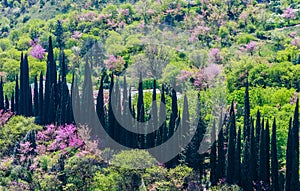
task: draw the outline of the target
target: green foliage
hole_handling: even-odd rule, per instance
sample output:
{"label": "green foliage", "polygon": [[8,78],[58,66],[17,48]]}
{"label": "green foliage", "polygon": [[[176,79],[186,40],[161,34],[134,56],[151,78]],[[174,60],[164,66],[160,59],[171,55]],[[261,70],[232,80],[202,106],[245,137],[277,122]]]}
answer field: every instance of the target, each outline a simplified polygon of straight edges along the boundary
{"label": "green foliage", "polygon": [[0,156],[12,154],[13,150],[13,148],[17,142],[21,140],[26,134],[28,131],[33,130],[39,130],[43,128],[35,124],[34,123],[34,118],[26,118],[22,116],[17,116],[12,118],[3,126],[5,127],[1,127],[0,136],[0,143],[1,151]]}
{"label": "green foliage", "polygon": [[131,150],[129,151],[122,151],[114,156],[111,162],[111,164],[122,168],[133,169],[138,169],[147,168],[157,164],[158,163],[155,158],[152,157],[147,151],[141,150]]}
{"label": "green foliage", "polygon": [[119,190],[119,184],[122,184],[122,174],[119,173],[109,169],[103,169],[103,172],[96,172],[92,185],[92,189],[96,191],[115,191]]}

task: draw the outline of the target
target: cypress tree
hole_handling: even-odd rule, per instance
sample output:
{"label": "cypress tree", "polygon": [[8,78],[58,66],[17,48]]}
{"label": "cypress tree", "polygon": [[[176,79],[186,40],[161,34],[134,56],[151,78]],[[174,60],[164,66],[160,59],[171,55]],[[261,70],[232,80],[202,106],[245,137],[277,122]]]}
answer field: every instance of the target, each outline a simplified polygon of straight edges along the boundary
{"label": "cypress tree", "polygon": [[[256,117],[256,127],[255,129],[256,133],[255,137],[256,137],[255,143],[256,147],[256,151],[259,151],[260,134],[261,124],[261,119],[260,112],[258,109]],[[259,152],[256,152],[256,158],[255,156],[256,166],[255,170],[256,172],[256,177],[258,181],[259,179],[258,180],[259,175],[258,177],[259,167]]]}
{"label": "cypress tree", "polygon": [[23,65],[24,60],[23,56],[23,52],[21,53],[20,70],[20,93],[18,97],[19,103],[19,109],[18,107],[19,112],[18,114],[22,115],[26,114],[24,113],[25,103],[25,96],[24,96],[26,92],[25,92],[24,75],[24,71],[23,67],[24,63]]}
{"label": "cypress tree", "polygon": [[286,157],[286,171],[285,186],[285,190],[290,190],[291,186],[292,167],[293,163],[293,140],[292,131],[293,121],[291,117],[289,123],[288,138],[287,142]]}
{"label": "cypress tree", "polygon": [[57,20],[54,34],[55,34],[57,43],[61,51],[64,47],[64,34],[63,34],[64,32],[61,21],[59,20]]}
{"label": "cypress tree", "polygon": [[38,99],[39,107],[38,111],[39,109],[39,119],[38,117],[39,121],[38,119],[39,123],[38,121],[39,124],[44,124],[43,119],[43,110],[44,112],[43,107],[44,104],[43,101],[44,103],[43,96],[44,91],[43,86],[44,86],[43,81],[43,74],[41,70],[40,74],[39,83],[39,97]]}
{"label": "cypress tree", "polygon": [[266,179],[267,177],[266,182],[269,186],[270,184],[270,135],[269,124],[269,120],[267,120],[266,124],[265,135],[264,133],[265,137],[265,143],[266,151],[265,149],[266,163]]}
{"label": "cypress tree", "polygon": [[143,122],[144,122],[145,118],[144,105],[143,93],[143,89],[142,74],[140,74],[139,82],[138,91],[138,96],[137,111],[137,117],[138,121]]}
{"label": "cypress tree", "polygon": [[229,138],[228,145],[227,164],[226,176],[228,184],[232,184],[234,181],[234,175],[235,169],[234,169],[236,165],[235,162],[235,151],[236,133],[236,124],[235,117],[234,106],[233,101],[231,107],[230,111],[229,128]]}
{"label": "cypress tree", "polygon": [[220,132],[219,132],[217,144],[218,144],[218,148],[217,165],[217,179],[219,180],[223,178],[225,178],[225,159],[224,142],[224,131],[221,120],[220,121]]}
{"label": "cypress tree", "polygon": [[[185,128],[190,129],[190,116],[189,111],[188,100],[186,95],[185,93],[184,100],[183,109],[181,122],[180,126],[181,125],[180,129],[176,129],[179,130],[180,130],[179,136],[179,147],[182,148],[182,143],[184,142],[184,138],[189,136],[190,135],[185,135],[189,133],[190,132],[182,132],[182,128]],[[183,157],[185,158],[190,156],[191,158],[192,153],[188,153],[187,156],[184,155],[184,152],[182,153],[184,156]]]}
{"label": "cypress tree", "polygon": [[249,191],[252,190],[252,183],[249,174],[249,164],[250,146],[250,138],[246,137],[244,143],[243,150],[242,171],[241,175],[242,175],[241,179],[242,187],[245,191]]}
{"label": "cypress tree", "polygon": [[11,96],[11,111],[14,112],[15,112],[15,102],[14,91]]}
{"label": "cypress tree", "polygon": [[113,93],[114,81],[114,75],[112,72],[111,76],[109,92],[109,98],[108,107],[109,105],[108,112],[108,122],[107,131],[110,136],[114,139],[115,139],[114,134],[114,126],[115,120],[114,116],[115,117],[113,112],[112,107],[115,107],[112,104],[112,100],[114,95],[115,96]]}
{"label": "cypress tree", "polygon": [[105,127],[105,116],[104,99],[103,90],[104,80],[105,74],[102,74],[100,82],[100,85],[97,98],[96,111],[100,122],[103,127]]}
{"label": "cypress tree", "polygon": [[[265,135],[266,131],[265,131],[263,126],[262,125],[260,134],[260,138],[259,147],[260,145],[259,154],[259,174],[258,179],[262,181],[265,185],[267,183],[267,179],[268,179],[266,171],[267,167],[266,168],[267,163],[266,152],[266,144]],[[262,124],[264,124],[263,122]]]}
{"label": "cypress tree", "polygon": [[[158,129],[158,110],[157,103],[156,98],[157,100],[156,91],[156,81],[154,78],[153,83],[153,88],[152,99],[151,114],[152,124],[150,124],[150,127],[153,132],[154,129]],[[159,130],[154,131],[154,132],[147,135],[148,139],[148,141],[151,147],[155,146],[157,142],[158,143],[161,142],[161,134],[159,134]],[[158,140],[155,139],[158,138]]]}
{"label": "cypress tree", "polygon": [[216,125],[214,120],[211,132],[211,140],[212,144],[210,154],[210,181],[212,186],[215,186],[217,183],[217,170],[216,172],[217,164],[217,159],[216,161],[217,155],[216,141]]}
{"label": "cypress tree", "polygon": [[271,189],[272,187],[272,191],[279,191],[279,180],[278,173],[279,175],[278,169],[279,167],[277,153],[276,136],[276,120],[274,117],[274,120],[272,130],[271,150],[271,163],[272,169],[271,167],[272,172],[271,174],[272,184]]}
{"label": "cypress tree", "polygon": [[292,168],[291,181],[291,185],[290,190],[293,191],[299,190],[299,99],[297,99],[294,115],[294,118],[292,132],[292,141],[293,145],[292,150],[293,157],[292,158]]}
{"label": "cypress tree", "polygon": [[20,81],[20,93],[21,91],[20,98],[20,106],[21,106],[20,110],[23,115],[28,117],[32,115],[32,104],[31,93],[31,89],[29,83],[29,74],[28,61],[28,57],[26,53],[25,55],[22,62],[21,60],[21,67],[20,65],[21,70]]}
{"label": "cypress tree", "polygon": [[[53,51],[52,40],[51,35],[49,38],[49,42],[47,60],[47,66],[46,77],[45,86],[44,103],[43,110],[44,108],[43,115],[44,123],[47,124],[55,122],[53,120],[52,122],[48,116],[47,117],[48,113],[55,113],[54,111],[50,111],[50,108],[54,109],[56,108],[56,102],[57,96],[55,90],[57,83],[57,77],[56,64],[54,60],[54,55]],[[54,104],[50,107],[49,104],[51,103]],[[52,96],[50,96],[51,92],[52,90]],[[52,89],[53,87],[53,91]]]}
{"label": "cypress tree", "polygon": [[[83,123],[90,125],[93,121],[94,117],[93,114],[95,114],[94,105],[93,89],[92,84],[91,74],[90,67],[87,61],[86,60],[85,68],[84,81],[83,86],[83,90],[81,106],[81,111],[80,109],[81,114],[84,114],[81,117]],[[89,115],[86,115],[87,114]]]}
{"label": "cypress tree", "polygon": [[5,95],[5,110],[8,111],[10,107],[9,100],[7,95]]}
{"label": "cypress tree", "polygon": [[162,127],[160,128],[160,132],[162,136],[162,142],[163,142],[167,141],[168,137],[168,130],[166,124],[166,119],[162,117],[165,116],[166,116],[166,106],[165,108],[166,103],[165,92],[165,87],[163,83],[161,93],[161,98],[160,103],[161,101],[159,112],[159,124],[162,124]]}
{"label": "cypress tree", "polygon": [[19,114],[19,86],[18,79],[18,75],[16,75],[15,78],[15,97],[14,95],[15,99],[15,108],[16,114]]}
{"label": "cypress tree", "polygon": [[4,98],[3,85],[3,80],[1,76],[0,87],[0,110],[4,110],[5,109],[4,100],[5,102]]}
{"label": "cypress tree", "polygon": [[39,114],[39,100],[38,87],[37,76],[35,76],[34,81],[34,116],[38,116]]}
{"label": "cypress tree", "polygon": [[176,92],[173,88],[172,90],[172,110],[170,118],[168,135],[169,139],[174,134],[175,128],[175,123],[176,119],[178,116],[178,110],[177,97]]}
{"label": "cypress tree", "polygon": [[[144,105],[143,93],[143,89],[142,74],[140,74],[138,89],[138,94],[137,111],[137,120],[140,122],[144,122],[145,118]],[[138,138],[138,142],[139,148],[144,148],[144,138],[145,138],[143,134],[139,134]],[[139,126],[140,127],[137,127],[140,132],[140,128],[143,128]]]}
{"label": "cypress tree", "polygon": [[255,144],[256,139],[254,131],[254,123],[252,119],[251,118],[250,140],[250,147],[249,164],[249,175],[251,182],[257,180],[257,174],[256,169],[257,165],[256,158],[257,154],[256,149],[256,142]]}
{"label": "cypress tree", "polygon": [[250,105],[249,94],[249,90],[248,77],[246,80],[246,86],[244,100],[244,141],[247,139],[245,139],[246,137],[250,138],[250,130],[251,126],[250,128],[251,123],[250,118]]}
{"label": "cypress tree", "polygon": [[234,171],[235,169],[234,176],[234,183],[238,184],[236,185],[241,185],[241,128],[239,128],[238,133],[236,140],[235,156],[234,160],[235,166]]}

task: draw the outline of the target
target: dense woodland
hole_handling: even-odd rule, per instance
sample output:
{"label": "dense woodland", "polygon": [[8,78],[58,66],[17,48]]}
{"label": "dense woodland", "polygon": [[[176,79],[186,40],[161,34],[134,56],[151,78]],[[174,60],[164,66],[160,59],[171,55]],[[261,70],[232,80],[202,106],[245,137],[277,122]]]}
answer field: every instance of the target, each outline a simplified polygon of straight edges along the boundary
{"label": "dense woodland", "polygon": [[[76,1],[66,0],[16,1],[2,0],[0,4],[0,165],[0,190],[246,190],[299,191],[299,101],[300,81],[300,39],[299,35],[300,13],[298,0],[250,1],[221,1],[217,0],[195,1],[151,1]],[[150,149],[158,147],[172,139],[177,143],[154,152]],[[165,162],[162,156],[175,150],[179,151],[172,159]],[[131,149],[123,150],[112,147],[110,139]],[[224,102],[217,116],[214,109],[217,105],[216,96]],[[198,152],[201,144],[210,145],[206,152]],[[143,134],[144,129],[156,129],[153,133]]]}

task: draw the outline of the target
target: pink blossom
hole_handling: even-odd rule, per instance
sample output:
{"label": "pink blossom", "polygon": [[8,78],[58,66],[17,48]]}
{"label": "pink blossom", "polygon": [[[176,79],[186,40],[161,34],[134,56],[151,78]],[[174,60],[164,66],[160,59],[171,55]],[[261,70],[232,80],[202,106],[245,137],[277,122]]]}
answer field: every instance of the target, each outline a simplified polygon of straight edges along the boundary
{"label": "pink blossom", "polygon": [[33,47],[37,45],[38,41],[38,39],[36,38],[32,40],[31,38],[30,42],[30,46]]}
{"label": "pink blossom", "polygon": [[294,19],[296,17],[295,10],[291,8],[287,8],[289,9],[286,9],[282,15],[283,18],[288,19]]}
{"label": "pink blossom", "polygon": [[27,141],[24,143],[20,143],[20,147],[19,152],[23,154],[26,154],[32,151],[34,149],[31,147],[31,143]]}
{"label": "pink blossom", "polygon": [[298,37],[294,38],[291,42],[291,45],[294,46],[296,46],[299,50],[300,46],[300,38]]}
{"label": "pink blossom", "polygon": [[124,67],[125,62],[123,58],[124,57],[119,56],[109,55],[107,60],[104,61],[105,64],[107,69],[112,70],[117,70],[119,71],[123,69]]}
{"label": "pink blossom", "polygon": [[221,66],[219,65],[213,64],[209,64],[205,69],[204,67],[204,71],[206,79],[207,82],[211,82],[212,81],[220,74],[221,70]]}
{"label": "pink blossom", "polygon": [[182,70],[180,75],[177,76],[177,78],[179,81],[180,82],[184,82],[190,78],[191,76],[192,78],[193,72],[185,70]]}
{"label": "pink blossom", "polygon": [[189,42],[195,42],[199,41],[198,37],[194,34],[193,33],[189,39]]}
{"label": "pink blossom", "polygon": [[6,124],[9,120],[14,114],[13,112],[9,111],[0,110],[0,127]]}
{"label": "pink blossom", "polygon": [[83,34],[78,31],[74,31],[73,36],[72,34],[71,38],[78,40],[81,38],[82,35]]}
{"label": "pink blossom", "polygon": [[42,60],[44,57],[46,53],[46,50],[39,44],[38,44],[34,46],[30,52],[30,54],[31,56],[40,60]]}
{"label": "pink blossom", "polygon": [[155,13],[154,10],[150,9],[147,11],[150,15],[153,15]]}
{"label": "pink blossom", "polygon": [[248,44],[246,44],[241,47],[239,47],[240,50],[246,52],[250,53],[252,56],[253,52],[257,49],[257,43],[254,41],[250,41],[250,43]]}
{"label": "pink blossom", "polygon": [[125,22],[123,21],[122,21],[118,24],[119,28],[123,28],[125,26]]}
{"label": "pink blossom", "polygon": [[211,49],[208,56],[210,57],[208,59],[209,63],[216,64],[221,64],[223,60],[223,58],[220,53],[220,50],[218,48],[215,48]]}

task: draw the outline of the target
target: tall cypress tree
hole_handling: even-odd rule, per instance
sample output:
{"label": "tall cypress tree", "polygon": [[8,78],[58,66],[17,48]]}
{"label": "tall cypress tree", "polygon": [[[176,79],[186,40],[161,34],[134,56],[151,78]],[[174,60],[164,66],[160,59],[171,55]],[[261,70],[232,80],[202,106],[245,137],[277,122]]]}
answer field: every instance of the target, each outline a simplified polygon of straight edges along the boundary
{"label": "tall cypress tree", "polygon": [[39,107],[38,111],[39,109],[39,115],[38,120],[39,118],[38,123],[40,124],[44,124],[43,119],[43,113],[44,109],[43,111],[44,99],[43,101],[44,90],[43,85],[44,87],[43,80],[43,74],[41,70],[40,74],[39,83],[39,97],[38,99]]}
{"label": "tall cypress tree", "polygon": [[292,172],[293,158],[293,138],[292,127],[293,121],[291,117],[289,123],[288,138],[287,142],[286,157],[286,171],[285,186],[285,190],[290,190],[291,188],[291,182]]}
{"label": "tall cypress tree", "polygon": [[223,178],[225,178],[225,166],[226,166],[225,162],[225,158],[224,141],[224,131],[221,119],[220,120],[220,131],[218,137],[218,142],[217,140],[218,148],[217,165],[217,179],[219,180]]}
{"label": "tall cypress tree", "polygon": [[279,167],[277,153],[276,135],[276,120],[274,117],[274,120],[272,130],[271,150],[271,163],[272,169],[271,167],[272,172],[271,174],[272,184],[271,189],[272,187],[272,191],[279,191],[279,180],[278,173],[279,175],[278,169]]}
{"label": "tall cypress tree", "polygon": [[26,114],[24,113],[25,103],[25,96],[26,90],[25,92],[24,76],[24,71],[23,67],[24,63],[23,65],[24,59],[23,52],[21,53],[20,70],[20,87],[19,91],[20,93],[18,97],[19,102],[19,106],[18,109],[19,113],[18,114],[22,115]]}
{"label": "tall cypress tree", "polygon": [[96,111],[100,122],[103,127],[105,127],[105,115],[104,100],[104,96],[103,92],[104,87],[102,86],[104,86],[104,82],[105,74],[102,74],[100,82],[100,85],[97,98]]}
{"label": "tall cypress tree", "polygon": [[241,128],[239,128],[238,133],[236,140],[235,157],[234,161],[235,165],[234,171],[235,169],[234,176],[234,183],[238,184],[236,185],[241,185]]}
{"label": "tall cypress tree", "polygon": [[14,95],[15,99],[15,108],[16,114],[19,114],[19,84],[18,75],[16,75],[15,78],[15,97]]}
{"label": "tall cypress tree", "polygon": [[57,43],[61,51],[64,47],[64,33],[63,35],[64,31],[62,26],[62,22],[59,20],[57,20],[54,34],[55,34]]}
{"label": "tall cypress tree", "polygon": [[[154,78],[153,83],[153,88],[152,99],[151,114],[152,124],[150,124],[150,127],[153,132],[154,129],[158,129],[158,112],[156,91],[156,81]],[[155,146],[157,142],[158,143],[161,142],[161,134],[159,134],[159,130],[155,130],[156,133],[151,133],[147,135],[148,139],[148,143],[149,143],[151,147]],[[158,138],[158,140],[155,139]],[[158,132],[158,136],[157,134]]]}
{"label": "tall cypress tree", "polygon": [[244,100],[244,142],[246,137],[250,138],[250,130],[251,126],[249,125],[251,125],[250,116],[250,105],[249,94],[249,90],[248,77],[246,80],[246,86]]}
{"label": "tall cypress tree", "polygon": [[15,112],[15,100],[14,91],[11,96],[11,108],[10,108],[12,112]]}
{"label": "tall cypress tree", "polygon": [[249,191],[252,190],[252,183],[249,174],[249,164],[250,146],[250,138],[246,137],[245,138],[244,144],[243,146],[243,150],[242,171],[241,175],[242,175],[241,179],[242,187],[245,191]]}
{"label": "tall cypress tree", "polygon": [[[256,147],[256,151],[259,151],[260,134],[261,124],[261,117],[259,109],[257,112],[256,119],[256,125],[255,129],[256,133],[255,138],[256,136],[255,143]],[[256,152],[256,158],[255,156],[256,166],[255,170],[256,172],[256,177],[258,181],[259,179],[258,180],[259,175],[258,177],[259,167],[259,152]]]}
{"label": "tall cypress tree", "polygon": [[234,169],[236,165],[235,162],[235,151],[236,133],[236,124],[235,117],[234,106],[233,101],[231,107],[230,111],[229,128],[229,138],[228,145],[227,164],[226,176],[228,184],[232,184],[234,181],[234,175],[235,169]]}
{"label": "tall cypress tree", "polygon": [[10,107],[9,100],[7,95],[5,95],[5,110],[8,111]]}
{"label": "tall cypress tree", "polygon": [[168,133],[168,137],[172,137],[173,133],[174,135],[175,127],[175,122],[178,116],[178,110],[177,97],[176,92],[173,88],[172,91],[172,110],[170,118]]}
{"label": "tall cypress tree", "polygon": [[161,98],[160,102],[163,104],[160,104],[159,115],[159,124],[162,124],[162,127],[160,129],[160,133],[162,136],[162,142],[165,142],[168,138],[168,130],[166,124],[166,119],[162,117],[165,116],[166,116],[166,108],[164,107],[166,104],[165,91],[165,87],[163,83],[161,93]]}
{"label": "tall cypress tree", "polygon": [[0,87],[0,110],[4,110],[5,109],[4,100],[3,84],[3,82],[2,78],[1,76]]}
{"label": "tall cypress tree", "polygon": [[251,182],[257,180],[257,176],[256,167],[257,166],[256,159],[257,154],[256,149],[256,142],[255,144],[256,139],[254,131],[254,124],[253,119],[251,119],[250,140],[250,147],[249,164],[249,175]]}
{"label": "tall cypress tree", "polygon": [[[137,111],[137,120],[140,122],[144,122],[145,120],[144,102],[143,93],[143,89],[142,74],[140,74],[138,89],[138,94]],[[138,139],[138,144],[140,148],[144,148],[144,140],[145,136],[143,134],[139,134]],[[138,127],[139,132],[141,130],[139,129],[143,127]]]}
{"label": "tall cypress tree", "polygon": [[[183,112],[182,112],[181,127],[180,126],[178,130],[177,128],[177,132],[179,129],[179,147],[182,148],[182,144],[184,141],[185,137],[186,137],[190,136],[187,134],[190,132],[183,132],[182,129],[185,128],[189,129],[191,128],[190,123],[190,118],[188,102],[187,96],[185,95],[184,97]],[[186,157],[189,157],[189,154],[191,158],[192,157],[190,152],[187,156],[186,155],[183,151],[182,154],[182,161],[184,161]]]}
{"label": "tall cypress tree", "polygon": [[[260,145],[259,153],[259,170],[258,175],[259,173],[258,179],[262,181],[263,181],[264,184],[266,184],[269,177],[267,177],[266,168],[267,170],[266,164],[267,166],[266,146],[265,133],[266,133],[263,126],[261,128],[260,137],[259,147]],[[262,124],[264,124],[263,122]]]}
{"label": "tall cypress tree", "polygon": [[34,81],[34,116],[38,116],[39,114],[39,100],[38,87],[37,76],[35,76]]}
{"label": "tall cypress tree", "polygon": [[210,152],[210,181],[212,186],[215,186],[217,183],[217,170],[216,172],[217,166],[217,155],[216,140],[216,125],[214,120],[211,132],[211,140],[212,144]]}
{"label": "tall cypress tree", "polygon": [[[88,125],[91,125],[93,121],[95,116],[92,114],[95,114],[94,106],[94,102],[93,91],[90,67],[87,61],[86,60],[84,77],[83,90],[82,97],[81,108],[80,113],[86,116],[82,116],[82,122]],[[89,114],[87,115],[84,114]]]}
{"label": "tall cypress tree", "polygon": [[267,120],[266,124],[265,135],[264,133],[265,137],[265,144],[266,150],[265,148],[266,164],[266,175],[267,179],[266,180],[268,185],[270,185],[270,135],[269,124],[269,120]]}
{"label": "tall cypress tree", "polygon": [[114,99],[113,89],[114,85],[114,75],[112,72],[111,76],[109,92],[108,110],[108,122],[106,130],[110,136],[114,139],[115,139],[114,134],[114,128],[115,118],[112,107],[115,107],[112,104],[112,99]]}
{"label": "tall cypress tree", "polygon": [[[50,35],[49,40],[49,42],[47,60],[47,66],[46,77],[45,86],[44,103],[43,110],[44,108],[43,115],[44,123],[47,124],[55,122],[53,120],[52,122],[48,116],[47,117],[48,113],[55,113],[54,111],[50,111],[50,108],[54,109],[56,108],[56,102],[57,96],[55,90],[57,83],[57,77],[56,64],[54,58],[53,48],[52,43],[52,38]],[[49,104],[51,103],[54,104],[50,107]],[[52,96],[50,96],[51,92],[52,90]],[[53,87],[53,91],[52,89]]]}
{"label": "tall cypress tree", "polygon": [[290,190],[293,191],[299,190],[299,99],[297,99],[294,115],[294,118],[292,132],[292,141],[293,145],[292,150],[293,157],[291,158],[293,159],[292,164],[291,184]]}

